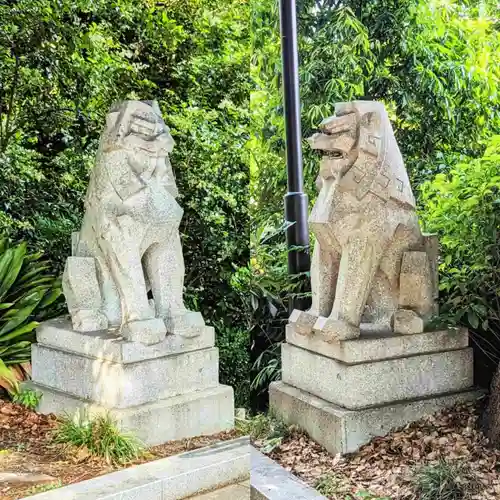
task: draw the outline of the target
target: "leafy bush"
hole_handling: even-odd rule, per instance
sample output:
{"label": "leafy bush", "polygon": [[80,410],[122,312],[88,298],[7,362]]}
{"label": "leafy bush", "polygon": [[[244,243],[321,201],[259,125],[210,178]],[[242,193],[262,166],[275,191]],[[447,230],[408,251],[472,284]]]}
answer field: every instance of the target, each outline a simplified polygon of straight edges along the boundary
{"label": "leafy bush", "polygon": [[426,230],[438,233],[440,240],[442,257],[440,268],[441,315],[453,324],[462,323],[469,327],[472,338],[483,353],[482,364],[487,363],[492,373],[500,358],[500,306],[498,299],[500,292],[500,250],[498,243],[500,224],[500,136],[495,136],[490,140],[483,156],[477,159],[464,159],[447,174],[440,174],[422,186],[421,200],[424,207],[421,214]]}
{"label": "leafy bush", "polygon": [[86,448],[90,454],[105,458],[108,463],[117,464],[123,464],[139,457],[143,450],[143,446],[135,437],[123,433],[118,430],[116,422],[108,415],[100,415],[90,420],[80,419],[79,420],[68,418],[63,419],[56,430],[54,436],[54,442],[69,444],[81,448]]}
{"label": "leafy bush", "polygon": [[250,358],[252,367],[250,372],[251,394],[251,409],[257,413],[267,410],[267,389],[269,382],[276,379],[280,373],[280,358],[279,343],[284,340],[285,325],[288,317],[287,293],[294,291],[289,282],[286,265],[287,248],[282,240],[283,228],[276,230],[269,224],[252,230],[250,242],[251,259],[247,266],[239,268],[232,276],[232,286],[240,295],[245,323],[250,335]]}
{"label": "leafy bush", "polygon": [[415,491],[415,498],[419,500],[469,500],[480,491],[481,484],[476,476],[474,476],[468,464],[464,463],[454,463],[442,461],[435,465],[427,465],[422,467],[416,471],[413,480]]}
{"label": "leafy bush", "polygon": [[7,239],[1,239],[0,244],[0,366],[3,375],[0,375],[0,385],[11,391],[16,387],[16,380],[22,379],[22,371],[29,372],[29,368],[26,364],[30,362],[31,344],[35,339],[34,331],[40,320],[45,319],[50,312],[51,307],[61,295],[60,281],[48,272],[50,268],[50,262],[41,259],[42,253],[28,254],[26,242],[12,246]]}
{"label": "leafy bush", "polygon": [[249,408],[249,392],[250,354],[249,350],[250,338],[247,330],[228,327],[221,323],[216,325],[216,345],[219,349],[219,362],[220,382],[233,387],[235,395],[235,407]]}

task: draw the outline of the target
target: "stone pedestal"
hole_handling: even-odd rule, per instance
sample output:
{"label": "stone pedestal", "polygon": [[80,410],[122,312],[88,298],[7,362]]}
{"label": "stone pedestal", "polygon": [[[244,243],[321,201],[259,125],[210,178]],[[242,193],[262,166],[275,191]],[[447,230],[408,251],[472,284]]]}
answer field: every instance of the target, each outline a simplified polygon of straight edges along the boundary
{"label": "stone pedestal", "polygon": [[282,381],[271,384],[270,392],[270,407],[288,423],[298,425],[333,454],[353,452],[374,437],[387,434],[390,430],[407,424],[444,407],[476,398],[477,394],[473,389],[473,372],[472,349],[468,347],[468,332],[464,329],[454,329],[410,335],[382,334],[363,332],[359,338],[328,343],[318,336],[300,334],[292,325],[288,325],[286,340],[282,347]]}
{"label": "stone pedestal", "polygon": [[39,408],[42,413],[90,415],[107,411],[115,418],[122,429],[132,433],[148,445],[160,444],[171,440],[218,432],[232,428],[234,424],[234,412],[233,391],[231,387],[220,385],[218,378],[218,350],[214,347],[214,331],[212,327],[203,327],[201,335],[190,338],[168,334],[162,342],[152,345],[130,342],[118,337],[107,331],[81,333],[73,330],[69,319],[61,318],[41,324],[37,332],[37,343],[32,348],[33,388],[43,394]]}

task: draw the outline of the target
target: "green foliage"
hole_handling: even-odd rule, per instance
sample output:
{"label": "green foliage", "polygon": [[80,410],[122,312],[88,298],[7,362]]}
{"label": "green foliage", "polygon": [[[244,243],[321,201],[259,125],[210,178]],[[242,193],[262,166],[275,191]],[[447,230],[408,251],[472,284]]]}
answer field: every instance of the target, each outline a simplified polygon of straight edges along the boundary
{"label": "green foliage", "polygon": [[12,400],[14,402],[22,405],[31,410],[36,410],[42,398],[42,394],[33,390],[25,388],[21,388],[18,392],[13,395]]}
{"label": "green foliage", "polygon": [[452,168],[448,174],[439,174],[432,180],[422,186],[422,200],[423,208],[421,216],[427,230],[438,233],[441,245],[440,284],[443,299],[441,314],[453,323],[468,324],[475,339],[479,340],[478,333],[490,340],[482,347],[496,365],[500,357],[498,343],[500,339],[500,305],[498,301],[500,294],[500,250],[498,246],[498,237],[500,226],[500,136],[495,136],[490,140],[483,156],[476,159],[466,159]]}
{"label": "green foliage", "polygon": [[0,244],[0,360],[7,366],[21,364],[30,361],[30,347],[35,338],[34,329],[39,325],[39,321],[46,318],[48,310],[61,295],[60,281],[49,273],[50,263],[45,260],[41,260],[42,254],[38,253],[32,254],[28,253],[26,243],[22,243],[12,246],[7,239],[1,239]]}
{"label": "green foliage", "polygon": [[284,439],[290,435],[292,428],[281,420],[279,417],[270,412],[266,414],[260,413],[242,422],[239,422],[239,427],[245,434],[250,435],[251,440],[256,443],[263,453],[268,454],[280,446]]}
{"label": "green foliage", "polygon": [[342,498],[345,500],[357,500],[361,499],[370,500],[391,500],[390,497],[380,497],[371,493],[368,491],[358,491],[355,493],[347,493],[351,489],[344,479],[340,476],[336,475],[335,473],[329,472],[319,477],[315,483],[314,487],[318,492],[327,497]]}
{"label": "green foliage", "polygon": [[188,303],[196,306],[210,322],[220,318],[230,324],[240,324],[239,303],[229,284],[231,272],[248,261],[248,172],[245,145],[248,135],[249,56],[248,49],[248,7],[243,0],[220,2],[197,0],[155,2],[151,0],[60,0],[17,0],[14,7],[9,4],[0,6],[0,196],[0,227],[15,239],[25,239],[48,255],[60,270],[70,250],[70,233],[79,229],[83,211],[83,198],[106,112],[114,101],[128,98],[157,99],[176,143],[172,158],[184,214],[181,228],[187,272],[186,283]]}
{"label": "green foliage", "polygon": [[[251,343],[251,368],[250,376],[252,399],[252,408],[256,411],[264,411],[266,407],[266,393],[269,383],[280,376],[280,352],[277,344],[283,339],[285,326],[288,316],[288,294],[292,295],[296,289],[287,276],[287,251],[283,239],[284,228],[275,229],[272,224],[262,227],[257,227],[252,230],[250,242],[251,259],[247,266],[239,268],[232,278],[233,287],[239,293],[243,307],[244,319],[250,335]],[[253,219],[252,224],[258,224]]]}
{"label": "green foliage", "polygon": [[321,494],[325,496],[330,496],[335,495],[342,492],[342,486],[340,483],[339,479],[335,474],[331,473],[327,473],[319,477],[315,483],[314,488]]}
{"label": "green foliage", "polygon": [[120,432],[115,421],[108,415],[100,415],[91,420],[81,419],[77,420],[69,418],[63,419],[57,428],[54,435],[54,442],[69,444],[81,448],[86,448],[90,454],[102,457],[110,464],[124,464],[138,458],[143,451],[143,446],[136,438],[130,435]]}
{"label": "green foliage", "polygon": [[219,362],[220,382],[233,387],[235,396],[235,406],[238,408],[249,408],[249,390],[250,382],[249,378],[250,368],[250,355],[249,350],[250,338],[247,330],[224,326],[223,322],[216,325],[216,345],[219,349]]}
{"label": "green foliage", "polygon": [[[381,497],[374,495],[369,492],[365,491],[358,491],[354,496],[354,500],[360,499],[371,500],[391,500],[391,498],[389,497]],[[346,500],[350,500],[352,499],[346,498]]]}
{"label": "green foliage", "polygon": [[442,461],[435,465],[427,465],[422,467],[416,471],[413,480],[417,500],[465,500],[472,499],[480,490],[481,484],[477,477],[473,474],[468,464],[464,463],[454,463]]}
{"label": "green foliage", "polygon": [[35,495],[35,494],[44,492],[52,490],[59,488],[63,486],[63,484],[61,480],[57,480],[56,482],[47,484],[42,484],[34,486],[28,489],[27,494],[28,495]]}

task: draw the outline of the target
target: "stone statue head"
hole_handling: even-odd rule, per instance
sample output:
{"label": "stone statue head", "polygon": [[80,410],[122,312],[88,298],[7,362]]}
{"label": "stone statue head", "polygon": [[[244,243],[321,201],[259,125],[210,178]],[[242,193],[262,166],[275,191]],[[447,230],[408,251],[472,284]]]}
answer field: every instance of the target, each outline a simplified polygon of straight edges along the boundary
{"label": "stone statue head", "polygon": [[160,157],[165,156],[172,151],[174,143],[168,128],[164,122],[157,101],[123,101],[112,106],[106,118],[106,127],[103,136],[103,145],[104,151],[109,151],[119,149],[131,150],[135,152]]}
{"label": "stone statue head", "polygon": [[339,103],[335,104],[335,115],[324,120],[319,126],[320,132],[315,134],[308,140],[312,148],[322,154],[320,165],[320,177],[324,180],[330,178],[340,178],[356,163],[361,152],[377,157],[382,153],[383,122],[388,122],[387,114],[382,103],[370,101],[354,101],[356,102]]}

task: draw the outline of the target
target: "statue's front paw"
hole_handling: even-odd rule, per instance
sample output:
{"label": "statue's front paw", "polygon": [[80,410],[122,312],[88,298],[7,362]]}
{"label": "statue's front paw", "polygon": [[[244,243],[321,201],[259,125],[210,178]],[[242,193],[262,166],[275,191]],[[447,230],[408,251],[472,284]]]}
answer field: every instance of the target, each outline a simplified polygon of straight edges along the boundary
{"label": "statue's front paw", "polygon": [[359,328],[344,321],[320,316],[315,323],[313,329],[314,333],[324,338],[325,342],[332,342],[353,339],[360,337],[360,330]]}
{"label": "statue's front paw", "polygon": [[302,335],[307,335],[312,333],[314,324],[317,322],[318,316],[308,311],[303,311],[294,309],[291,314],[289,318],[289,324],[293,325],[296,332]]}
{"label": "statue's front paw", "polygon": [[184,311],[171,314],[164,319],[167,330],[168,333],[178,335],[189,338],[195,337],[201,334],[203,329],[205,327],[205,323],[200,312],[185,310]]}

